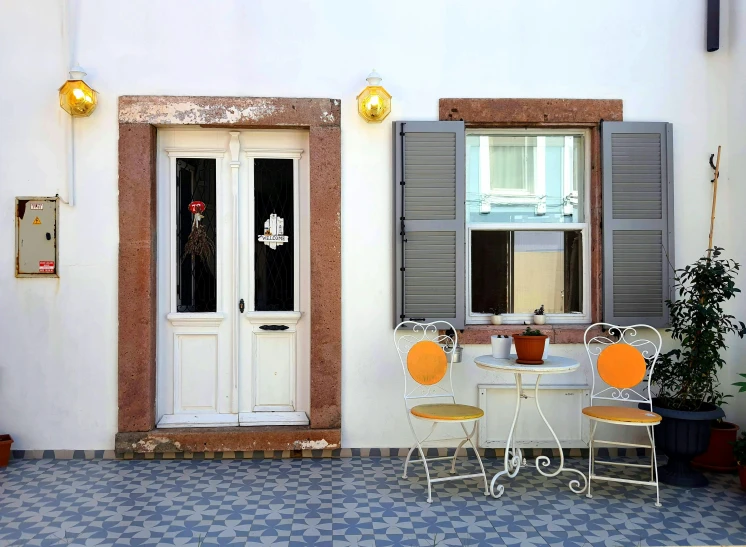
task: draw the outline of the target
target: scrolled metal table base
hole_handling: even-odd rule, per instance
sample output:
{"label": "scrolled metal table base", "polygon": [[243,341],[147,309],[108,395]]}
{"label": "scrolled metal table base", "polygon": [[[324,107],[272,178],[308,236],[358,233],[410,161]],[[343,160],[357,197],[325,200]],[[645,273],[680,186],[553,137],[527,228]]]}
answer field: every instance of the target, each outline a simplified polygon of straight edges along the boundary
{"label": "scrolled metal table base", "polygon": [[[521,373],[515,373],[516,383],[516,408],[507,441],[504,459],[504,470],[497,473],[493,478],[490,485],[490,492],[493,497],[497,498],[501,497],[505,489],[503,484],[496,485],[497,480],[502,476],[506,475],[510,478],[514,478],[520,469],[522,461],[525,465],[522,449],[515,447],[514,431],[520,411],[522,399],[529,398],[523,393]],[[587,488],[587,478],[581,471],[564,467],[564,455],[561,444],[556,434],[546,418],[541,408],[538,393],[540,382],[541,374],[538,374],[534,391],[534,397],[538,412],[551,433],[559,449],[560,459],[560,465],[555,471],[549,472],[544,469],[551,465],[551,459],[547,456],[543,455],[536,458],[535,463],[537,471],[545,477],[554,477],[563,472],[577,473],[582,479],[582,489],[580,480],[574,479],[569,482],[569,487],[575,494],[582,494]]]}

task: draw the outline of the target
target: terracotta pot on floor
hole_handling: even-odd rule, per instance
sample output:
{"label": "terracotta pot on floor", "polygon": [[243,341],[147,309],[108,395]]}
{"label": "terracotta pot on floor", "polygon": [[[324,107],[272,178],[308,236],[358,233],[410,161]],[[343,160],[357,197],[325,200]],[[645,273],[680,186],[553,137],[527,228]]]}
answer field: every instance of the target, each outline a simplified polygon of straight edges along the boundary
{"label": "terracotta pot on floor", "polygon": [[711,433],[708,448],[706,453],[695,458],[692,462],[693,466],[713,471],[728,472],[736,471],[738,467],[733,452],[733,447],[732,443],[736,441],[739,429],[738,425],[728,422],[714,422],[711,427]]}
{"label": "terracotta pot on floor", "polygon": [[6,434],[7,435],[0,435],[0,467],[4,467],[8,465],[10,457],[10,453],[11,447],[13,440],[11,436]]}

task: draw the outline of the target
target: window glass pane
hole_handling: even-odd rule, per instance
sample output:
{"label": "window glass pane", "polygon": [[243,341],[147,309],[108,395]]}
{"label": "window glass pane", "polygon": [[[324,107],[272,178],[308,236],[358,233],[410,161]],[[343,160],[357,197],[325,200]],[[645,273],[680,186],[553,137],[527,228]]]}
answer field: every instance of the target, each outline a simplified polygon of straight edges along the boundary
{"label": "window glass pane", "polygon": [[[254,188],[255,234],[269,236],[275,238],[266,242],[255,241],[255,310],[260,311],[292,311],[294,307],[294,245],[295,241],[294,224],[293,159],[260,159],[254,159]],[[287,236],[287,242],[275,239]]]}
{"label": "window glass pane", "polygon": [[585,175],[585,158],[584,139],[581,135],[525,134],[471,134],[466,137],[467,185],[467,222],[504,222],[583,223],[583,183]]}
{"label": "window glass pane", "polygon": [[179,158],[176,162],[177,173],[176,182],[176,243],[177,253],[176,276],[177,312],[215,312],[217,283],[216,258],[214,249],[206,259],[185,254],[185,247],[193,227],[194,218],[188,207],[192,201],[202,201],[206,207],[199,225],[204,228],[207,237],[216,245],[216,159]]}
{"label": "window glass pane", "polygon": [[471,313],[490,313],[493,308],[504,313],[531,313],[543,303],[546,313],[582,313],[582,239],[580,231],[471,231]]}

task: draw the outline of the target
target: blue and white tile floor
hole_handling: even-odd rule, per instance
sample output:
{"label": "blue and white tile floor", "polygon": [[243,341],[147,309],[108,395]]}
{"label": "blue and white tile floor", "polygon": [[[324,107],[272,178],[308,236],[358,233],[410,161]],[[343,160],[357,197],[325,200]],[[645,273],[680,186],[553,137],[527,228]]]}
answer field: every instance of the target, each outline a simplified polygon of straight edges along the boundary
{"label": "blue and white tile floor", "polygon": [[[654,489],[632,485],[594,484],[594,499],[572,494],[566,486],[570,476],[545,480],[531,465],[506,484],[506,492],[499,501],[485,496],[474,480],[435,484],[432,504],[427,503],[422,467],[417,464],[407,479],[401,479],[402,457],[382,458],[227,460],[18,460],[0,471],[0,546],[53,545],[244,545],[387,546],[405,545],[452,546],[511,545],[626,546],[651,545],[746,545],[746,493],[740,490],[736,475],[711,475],[709,488],[692,490],[661,486],[662,508],[654,507]],[[496,472],[501,461],[486,460],[489,474]],[[460,460],[461,467],[471,470],[476,466],[474,460]],[[568,465],[582,469],[586,460],[570,459]],[[445,474],[444,463],[437,468]]]}

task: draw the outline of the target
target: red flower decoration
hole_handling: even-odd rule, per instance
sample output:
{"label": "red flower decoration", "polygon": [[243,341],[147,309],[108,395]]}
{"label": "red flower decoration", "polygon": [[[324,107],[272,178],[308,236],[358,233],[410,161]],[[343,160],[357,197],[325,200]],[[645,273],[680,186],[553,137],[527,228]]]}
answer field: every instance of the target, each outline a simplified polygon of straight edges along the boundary
{"label": "red flower decoration", "polygon": [[192,201],[188,206],[189,211],[193,214],[202,213],[205,211],[206,207],[205,203],[200,201]]}

